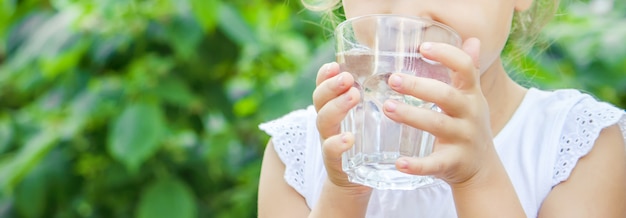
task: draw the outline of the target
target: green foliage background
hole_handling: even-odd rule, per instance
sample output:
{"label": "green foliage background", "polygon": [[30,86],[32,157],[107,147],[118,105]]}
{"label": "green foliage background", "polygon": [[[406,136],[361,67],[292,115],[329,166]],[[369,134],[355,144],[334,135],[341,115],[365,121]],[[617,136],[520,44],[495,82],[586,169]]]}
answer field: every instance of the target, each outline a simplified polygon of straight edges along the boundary
{"label": "green foliage background", "polygon": [[[309,104],[315,73],[321,64],[333,59],[332,46],[328,41],[328,28],[320,24],[320,15],[304,10],[298,1],[267,0],[1,0],[0,5],[0,217],[256,217],[256,195],[262,152],[268,137],[257,129],[258,124]],[[626,4],[615,0],[613,10],[599,13],[583,2],[569,4],[546,30],[544,38],[554,42],[544,54],[533,50],[530,55],[513,61],[511,65],[517,79],[525,84],[549,88],[573,87],[588,91],[602,99],[626,107]]]}

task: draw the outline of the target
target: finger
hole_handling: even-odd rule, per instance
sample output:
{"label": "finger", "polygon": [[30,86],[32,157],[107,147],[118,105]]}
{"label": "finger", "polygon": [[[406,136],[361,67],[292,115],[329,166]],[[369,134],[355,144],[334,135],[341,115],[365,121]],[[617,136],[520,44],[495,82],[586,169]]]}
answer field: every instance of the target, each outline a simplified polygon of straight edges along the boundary
{"label": "finger", "polygon": [[341,169],[342,154],[353,146],[354,140],[354,134],[347,132],[336,135],[334,135],[324,140],[322,145],[322,149],[324,160],[327,166],[339,166],[333,169]]}
{"label": "finger", "polygon": [[453,130],[459,127],[455,119],[445,114],[426,108],[420,108],[408,105],[395,100],[387,100],[383,105],[384,112],[386,116],[395,121],[400,123],[404,123],[415,128],[423,130],[430,133],[439,138],[452,138],[459,133]]}
{"label": "finger", "polygon": [[332,99],[336,98],[340,95],[344,94],[354,83],[354,79],[350,73],[343,72],[330,79],[325,80],[316,87],[312,94],[313,103],[317,111],[318,111]]}
{"label": "finger", "polygon": [[342,154],[353,146],[354,142],[354,135],[350,133],[343,133],[341,134],[332,136],[325,140],[322,145],[323,158],[326,169],[329,177],[337,183],[350,184],[347,177],[345,173],[342,169]]}
{"label": "finger", "polygon": [[[476,67],[474,61],[470,55],[464,51],[450,44],[427,42],[420,45],[420,51],[423,56],[428,59],[439,62],[450,69],[452,71],[451,75],[452,85],[457,88],[463,90],[475,89],[479,84],[479,71]],[[472,49],[474,49],[475,41],[471,40],[467,46]]]}
{"label": "finger", "polygon": [[395,164],[397,169],[402,172],[409,174],[418,175],[431,175],[440,176],[448,169],[450,164],[449,161],[450,157],[446,157],[437,153],[432,153],[431,155],[424,157],[417,158],[413,157],[402,157],[397,159]]}
{"label": "finger", "polygon": [[324,64],[318,71],[316,79],[316,86],[320,85],[320,83],[321,83],[327,79],[333,77],[339,73],[339,66],[336,62],[332,62],[330,63]]}
{"label": "finger", "polygon": [[330,136],[338,134],[340,131],[340,124],[350,109],[354,107],[359,101],[360,97],[359,91],[355,88],[350,88],[347,92],[331,100],[326,104],[318,111],[317,118],[317,127],[319,131],[321,138],[324,139]]}
{"label": "finger", "polygon": [[445,83],[435,79],[416,77],[411,75],[400,73],[394,73],[389,77],[388,84],[394,90],[399,93],[415,97],[426,102],[431,102],[437,105],[448,114],[455,117],[466,113],[465,107],[466,97],[459,91]]}
{"label": "finger", "polygon": [[480,69],[480,49],[481,43],[479,39],[475,38],[470,38],[466,40],[462,46],[463,51],[465,51],[472,58],[474,66],[476,69]]}

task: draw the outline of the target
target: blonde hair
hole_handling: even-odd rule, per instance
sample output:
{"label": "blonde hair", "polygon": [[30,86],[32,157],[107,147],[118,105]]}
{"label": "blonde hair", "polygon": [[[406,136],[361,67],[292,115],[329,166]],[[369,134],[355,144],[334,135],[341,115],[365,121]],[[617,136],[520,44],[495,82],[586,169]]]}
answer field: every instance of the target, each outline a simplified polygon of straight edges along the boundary
{"label": "blonde hair", "polygon": [[[509,60],[517,58],[526,54],[537,44],[539,35],[544,26],[552,19],[558,8],[559,0],[534,0],[532,6],[527,10],[520,12],[515,12],[508,40],[503,52],[507,55],[505,62]],[[303,4],[307,9],[323,13],[324,22],[328,22],[333,26],[337,25],[343,15],[339,13],[341,6],[341,0],[301,0]]]}

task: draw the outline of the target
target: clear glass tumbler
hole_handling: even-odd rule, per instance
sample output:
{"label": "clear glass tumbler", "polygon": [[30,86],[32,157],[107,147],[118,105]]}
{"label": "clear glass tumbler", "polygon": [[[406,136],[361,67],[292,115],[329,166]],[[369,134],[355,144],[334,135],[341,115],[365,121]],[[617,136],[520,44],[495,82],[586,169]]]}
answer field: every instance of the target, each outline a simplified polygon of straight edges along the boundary
{"label": "clear glass tumbler", "polygon": [[356,139],[353,148],[343,154],[343,170],[348,174],[350,181],[379,189],[390,189],[409,190],[424,186],[434,181],[433,176],[419,176],[402,173],[395,168],[395,162],[400,156],[421,157],[429,155],[433,151],[434,136],[427,132],[389,119],[383,112],[382,105],[385,100],[394,99],[415,106],[439,111],[438,107],[432,103],[423,101],[414,97],[397,93],[389,88],[387,81],[391,73],[404,73],[416,76],[431,78],[450,83],[450,70],[439,63],[422,57],[419,52],[420,45],[424,42],[439,42],[446,43],[459,47],[462,39],[454,30],[440,23],[425,18],[386,14],[384,15],[370,15],[349,19],[338,25],[335,31],[336,49],[336,59],[342,71],[350,72],[355,78],[355,87],[361,91],[361,102],[351,110],[342,122],[342,131],[355,133]]}

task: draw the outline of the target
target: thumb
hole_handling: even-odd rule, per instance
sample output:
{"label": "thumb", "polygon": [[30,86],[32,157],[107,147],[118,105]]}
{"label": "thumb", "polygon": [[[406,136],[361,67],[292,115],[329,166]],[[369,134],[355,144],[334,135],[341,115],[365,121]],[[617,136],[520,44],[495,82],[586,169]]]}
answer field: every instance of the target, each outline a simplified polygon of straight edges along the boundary
{"label": "thumb", "polygon": [[445,161],[441,159],[441,155],[437,155],[437,153],[432,153],[431,155],[424,157],[414,158],[416,157],[402,157],[397,159],[396,164],[396,168],[400,171],[408,174],[419,175],[437,175],[442,173],[445,169]]}
{"label": "thumb", "polygon": [[332,136],[325,140],[322,145],[323,157],[326,169],[329,176],[338,179],[347,181],[347,177],[342,168],[342,154],[353,146],[354,140],[354,135],[350,133],[344,133]]}

